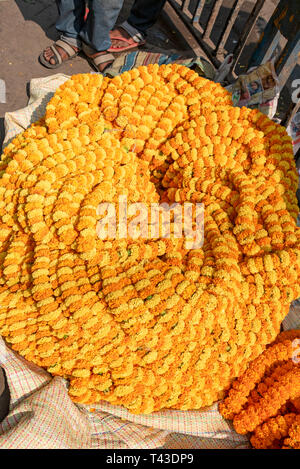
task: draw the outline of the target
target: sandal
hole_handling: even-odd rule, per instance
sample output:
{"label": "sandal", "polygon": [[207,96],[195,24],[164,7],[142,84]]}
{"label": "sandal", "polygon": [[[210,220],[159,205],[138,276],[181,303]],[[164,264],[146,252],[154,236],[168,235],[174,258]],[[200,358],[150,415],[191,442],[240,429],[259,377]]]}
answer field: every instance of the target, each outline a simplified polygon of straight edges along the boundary
{"label": "sandal", "polygon": [[115,36],[111,34],[110,37],[111,40],[116,40],[121,41],[125,43],[124,47],[115,47],[111,46],[108,50],[108,52],[118,53],[126,51],[137,48],[138,47],[145,44],[146,42],[142,37],[140,33],[133,36],[132,36],[128,39],[121,36]]}
{"label": "sandal", "polygon": [[[115,58],[112,54],[108,53],[100,55],[99,55],[95,57],[91,57],[87,56],[87,59],[90,64],[98,73],[102,73],[114,62]],[[101,71],[99,70],[98,66],[107,62],[108,62],[106,67]]]}
{"label": "sandal", "polygon": [[[54,44],[50,46],[50,47],[54,54],[52,58],[55,60],[55,64],[52,64],[44,58],[44,51],[40,54],[39,59],[40,63],[46,67],[50,69],[54,69],[59,67],[62,63],[67,61],[77,56],[80,50],[76,51],[69,44],[62,40],[57,40]],[[60,47],[67,53],[69,57],[67,59],[63,60],[56,46]]]}
{"label": "sandal", "polygon": [[[83,43],[82,48],[83,52],[84,52],[89,63],[98,73],[103,73],[105,69],[111,65],[114,62],[115,58],[111,53],[107,53],[103,54],[99,53],[100,54],[93,57],[90,56],[97,54],[97,51],[96,51],[86,44]],[[107,62],[107,66],[100,72],[98,66]]]}

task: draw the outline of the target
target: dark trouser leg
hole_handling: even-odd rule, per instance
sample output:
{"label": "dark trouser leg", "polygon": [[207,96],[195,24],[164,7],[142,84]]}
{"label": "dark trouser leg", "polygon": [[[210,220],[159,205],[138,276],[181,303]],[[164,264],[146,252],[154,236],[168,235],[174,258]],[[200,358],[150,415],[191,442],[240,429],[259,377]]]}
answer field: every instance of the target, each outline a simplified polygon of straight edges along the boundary
{"label": "dark trouser leg", "polygon": [[129,24],[135,28],[145,36],[147,30],[154,25],[158,18],[167,0],[136,0],[131,10],[130,16],[127,21]]}

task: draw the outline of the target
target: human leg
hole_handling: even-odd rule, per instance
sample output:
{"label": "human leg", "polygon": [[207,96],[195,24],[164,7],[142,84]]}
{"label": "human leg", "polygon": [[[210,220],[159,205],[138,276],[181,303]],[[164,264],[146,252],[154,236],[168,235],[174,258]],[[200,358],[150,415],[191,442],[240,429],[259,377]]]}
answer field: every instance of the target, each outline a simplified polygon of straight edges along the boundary
{"label": "human leg", "polygon": [[39,58],[42,64],[49,68],[56,68],[61,65],[61,63],[75,56],[81,48],[81,41],[79,34],[84,24],[85,2],[81,0],[57,0],[57,4],[59,12],[59,16],[56,24],[56,28],[61,34],[60,40],[55,42],[53,45],[46,48]]}
{"label": "human leg", "polygon": [[146,32],[157,20],[165,4],[166,0],[158,0],[154,2],[150,0],[136,0],[133,5],[128,20],[124,22],[118,27],[113,30],[111,34],[112,45],[109,50],[113,52],[120,52],[134,48],[145,43]]}
{"label": "human leg", "polygon": [[144,35],[145,35],[148,29],[154,25],[158,18],[167,0],[157,0],[153,1],[149,0],[136,0],[133,5],[127,23]]}

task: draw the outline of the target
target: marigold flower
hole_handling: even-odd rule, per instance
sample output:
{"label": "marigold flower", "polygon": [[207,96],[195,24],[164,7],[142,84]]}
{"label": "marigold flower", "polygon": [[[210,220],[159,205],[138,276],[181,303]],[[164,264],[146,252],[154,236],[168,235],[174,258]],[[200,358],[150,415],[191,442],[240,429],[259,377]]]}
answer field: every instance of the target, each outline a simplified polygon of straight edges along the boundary
{"label": "marigold flower", "polygon": [[[242,431],[261,421],[261,415],[272,416],[285,401],[275,399],[269,381],[277,379],[284,397],[296,403],[296,396],[292,396],[291,382],[295,377],[289,368],[271,369],[277,359],[286,360],[293,335],[288,334],[271,347],[266,347],[276,338],[291,301],[300,296],[300,234],[295,222],[298,211],[296,196],[297,178],[290,138],[284,129],[256,110],[232,107],[230,94],[218,84],[205,80],[183,65],[154,65],[138,68],[111,79],[95,74],[77,74],[60,87],[48,104],[44,118],[19,135],[5,148],[0,165],[0,333],[11,347],[27,359],[70,381],[69,395],[76,402],[90,404],[104,400],[127,408],[133,413],[147,413],[166,408],[197,409],[215,402],[237,377],[241,377],[223,405],[223,414],[233,419],[251,399],[251,405],[236,421]],[[185,242],[194,225],[181,237],[136,239],[125,236],[98,239],[98,222],[104,217],[96,210],[100,203],[116,203],[125,194],[129,203],[144,202],[149,208],[152,203],[204,203],[205,228],[204,245],[199,249],[187,249]],[[298,426],[287,438],[297,445]],[[265,405],[259,404],[259,391],[266,393]],[[258,364],[245,372],[248,363],[256,359]],[[268,369],[271,373],[256,390]],[[264,359],[258,356],[265,350]]]}
{"label": "marigold flower", "polygon": [[300,442],[299,421],[300,397],[300,367],[293,355],[294,346],[293,342],[295,338],[300,338],[300,330],[292,330],[280,333],[275,341],[259,356],[251,362],[244,374],[234,382],[226,398],[219,406],[220,413],[226,418],[232,419],[236,432],[243,434],[249,432],[253,432],[250,438],[251,444],[258,449],[298,448]]}

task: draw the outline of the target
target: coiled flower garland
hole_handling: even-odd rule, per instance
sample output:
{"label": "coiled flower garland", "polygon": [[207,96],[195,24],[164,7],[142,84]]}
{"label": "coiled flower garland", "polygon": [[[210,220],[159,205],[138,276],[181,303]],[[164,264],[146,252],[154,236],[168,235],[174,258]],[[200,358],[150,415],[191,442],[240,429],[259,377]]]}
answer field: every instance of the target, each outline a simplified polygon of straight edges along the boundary
{"label": "coiled flower garland", "polygon": [[[257,357],[276,336],[292,300],[300,296],[300,232],[295,222],[298,211],[296,197],[297,179],[290,138],[284,129],[256,110],[232,108],[229,92],[180,65],[150,66],[132,70],[110,80],[99,75],[76,75],[59,88],[47,106],[45,117],[18,136],[5,149],[1,165],[0,196],[0,333],[12,347],[28,360],[46,368],[51,374],[66,377],[70,383],[69,394],[75,402],[93,403],[103,400],[126,407],[133,413],[148,413],[165,408],[198,409],[221,398],[233,379],[244,372],[249,362]],[[186,250],[182,239],[98,239],[96,232],[98,203],[117,202],[120,195],[126,195],[129,202],[202,202],[205,207],[205,235],[203,248]]]}
{"label": "coiled flower garland", "polygon": [[219,410],[224,417],[233,420],[234,427],[237,432],[242,434],[252,432],[250,440],[253,447],[259,449],[300,449],[300,329],[280,333],[275,342],[269,346],[258,358],[251,362],[245,373],[234,382],[225,400],[219,404]]}

